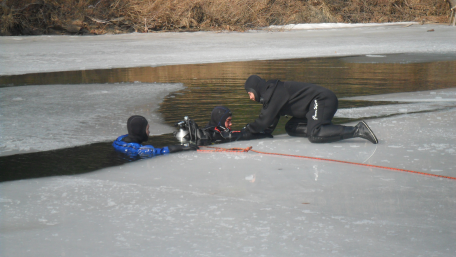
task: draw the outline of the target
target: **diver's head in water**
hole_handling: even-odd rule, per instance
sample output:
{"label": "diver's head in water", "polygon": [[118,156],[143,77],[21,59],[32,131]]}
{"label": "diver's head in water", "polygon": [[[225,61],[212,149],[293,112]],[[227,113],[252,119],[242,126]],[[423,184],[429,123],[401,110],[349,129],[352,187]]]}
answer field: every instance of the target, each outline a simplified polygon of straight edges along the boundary
{"label": "diver's head in water", "polygon": [[148,121],[142,116],[138,115],[133,115],[135,116],[132,116],[128,119],[127,124],[128,136],[124,138],[123,142],[124,141],[128,143],[138,143],[140,144],[148,140],[149,132],[150,134]]}
{"label": "diver's head in water", "polygon": [[213,110],[211,114],[211,119],[207,126],[208,127],[223,127],[229,129],[231,129],[232,124],[231,120],[232,118],[232,114],[230,110],[226,107],[222,106],[218,106],[213,109]]}

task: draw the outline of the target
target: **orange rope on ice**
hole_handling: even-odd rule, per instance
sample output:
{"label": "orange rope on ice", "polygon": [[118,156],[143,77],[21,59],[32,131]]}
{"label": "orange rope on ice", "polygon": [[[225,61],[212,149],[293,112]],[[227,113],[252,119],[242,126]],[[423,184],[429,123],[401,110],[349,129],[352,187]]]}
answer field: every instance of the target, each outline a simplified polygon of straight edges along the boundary
{"label": "orange rope on ice", "polygon": [[436,177],[449,179],[456,180],[456,177],[453,177],[433,174],[422,172],[415,171],[396,168],[381,166],[368,164],[360,163],[345,161],[330,159],[314,157],[286,154],[274,153],[257,151],[252,149],[252,146],[245,148],[224,148],[218,147],[200,146],[200,148],[210,148],[213,150],[205,150],[199,149],[198,152],[237,152],[235,153],[250,152],[248,151],[255,152],[261,154],[273,155],[291,157],[318,160],[335,162],[363,166],[375,168],[386,169],[404,172],[419,174],[423,175]]}

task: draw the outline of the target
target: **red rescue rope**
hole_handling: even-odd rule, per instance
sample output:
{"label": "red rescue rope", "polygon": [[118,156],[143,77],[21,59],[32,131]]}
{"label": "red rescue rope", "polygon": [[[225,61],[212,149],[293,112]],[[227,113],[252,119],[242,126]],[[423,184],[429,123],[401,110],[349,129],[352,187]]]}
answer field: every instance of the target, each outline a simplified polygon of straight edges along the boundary
{"label": "red rescue rope", "polygon": [[254,152],[261,154],[283,156],[301,158],[317,160],[328,161],[349,164],[370,167],[374,168],[387,169],[397,171],[412,173],[436,177],[449,179],[456,180],[456,177],[453,177],[433,174],[415,171],[396,168],[381,166],[368,164],[360,163],[345,161],[330,159],[314,157],[286,154],[274,153],[257,151],[252,149],[252,146],[245,148],[224,148],[218,147],[200,146],[200,148],[210,148],[214,150],[205,150],[199,149],[198,152],[232,152],[236,153],[249,152],[249,151]]}

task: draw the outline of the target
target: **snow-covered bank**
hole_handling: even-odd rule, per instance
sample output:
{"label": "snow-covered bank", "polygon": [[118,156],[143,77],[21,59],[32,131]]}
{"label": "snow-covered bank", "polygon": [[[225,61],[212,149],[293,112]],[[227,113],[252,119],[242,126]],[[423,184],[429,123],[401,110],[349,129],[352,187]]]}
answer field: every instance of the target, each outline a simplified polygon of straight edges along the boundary
{"label": "snow-covered bank", "polygon": [[211,32],[179,33],[158,33],[91,36],[39,36],[17,37],[0,37],[0,75],[7,75],[72,70],[105,69],[117,67],[159,66],[175,64],[187,64],[258,60],[264,60],[315,57],[395,53],[456,53],[456,27],[432,24],[405,26],[366,26],[360,23],[361,27],[338,29],[334,27],[316,30],[295,30],[278,32],[258,31],[221,33]]}

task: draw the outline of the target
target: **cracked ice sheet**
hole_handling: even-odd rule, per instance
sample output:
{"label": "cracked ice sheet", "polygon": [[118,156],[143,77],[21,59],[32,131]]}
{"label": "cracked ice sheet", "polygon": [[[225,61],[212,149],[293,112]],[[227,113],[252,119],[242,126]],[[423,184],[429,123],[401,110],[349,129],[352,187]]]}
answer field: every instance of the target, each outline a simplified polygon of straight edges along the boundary
{"label": "cracked ice sheet", "polygon": [[[82,256],[144,256],[152,252],[158,256],[361,256],[367,253],[371,256],[455,256],[456,225],[454,218],[456,207],[456,182],[452,180],[370,167],[298,158],[263,155],[255,153],[216,153],[182,152],[135,162],[86,174],[6,182],[0,186],[1,198],[0,240],[2,256]],[[219,146],[228,147],[251,147],[259,151],[312,156],[387,166],[456,177],[456,136],[454,131],[456,112],[455,108],[436,112],[401,115],[367,121],[380,140],[378,146],[362,139],[351,139],[329,144],[311,144],[308,140],[282,135],[269,139],[230,143]]]}
{"label": "cracked ice sheet", "polygon": [[173,129],[164,123],[157,110],[164,97],[171,92],[184,88],[182,84],[144,83],[121,83],[119,84],[96,84],[24,86],[0,88],[0,156],[28,152],[43,151],[88,144],[103,141],[111,141],[121,135],[127,133],[126,124],[127,119],[133,114],[143,115],[148,119],[150,126],[150,131],[154,134],[170,133]]}
{"label": "cracked ice sheet", "polygon": [[376,101],[381,101],[402,102],[407,104],[397,104],[376,106],[355,108],[351,108],[339,109],[335,115],[335,117],[344,118],[368,118],[392,115],[427,111],[434,111],[456,107],[456,88],[426,91],[408,92],[387,94],[363,96],[340,98],[340,100],[353,100]]}

